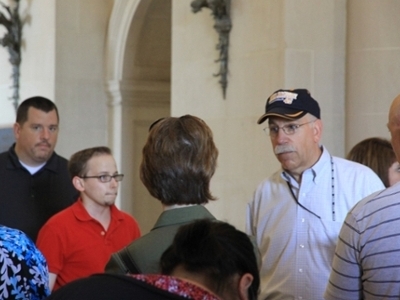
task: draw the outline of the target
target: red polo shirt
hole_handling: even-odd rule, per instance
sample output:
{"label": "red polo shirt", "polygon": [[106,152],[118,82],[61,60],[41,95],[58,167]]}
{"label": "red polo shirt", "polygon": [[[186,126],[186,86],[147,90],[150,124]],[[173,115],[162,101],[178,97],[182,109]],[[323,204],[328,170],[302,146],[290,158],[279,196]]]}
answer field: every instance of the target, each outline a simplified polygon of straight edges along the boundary
{"label": "red polo shirt", "polygon": [[111,221],[108,229],[104,230],[103,226],[96,220],[90,216],[79,199],[76,203],[52,217],[48,221],[40,230],[37,241],[37,246],[44,255],[47,261],[50,272],[58,275],[53,290],[73,280],[91,275],[95,273],[102,273],[112,253],[116,252],[140,236],[140,231],[137,222],[129,215],[117,209],[115,205],[111,206]]}

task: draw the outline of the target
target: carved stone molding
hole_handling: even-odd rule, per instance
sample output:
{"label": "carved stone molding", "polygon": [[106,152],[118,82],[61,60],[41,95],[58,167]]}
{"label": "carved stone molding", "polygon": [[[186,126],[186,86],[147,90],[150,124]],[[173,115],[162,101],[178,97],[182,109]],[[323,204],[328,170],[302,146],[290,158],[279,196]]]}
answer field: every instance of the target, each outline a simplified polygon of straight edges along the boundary
{"label": "carved stone molding", "polygon": [[170,86],[170,82],[158,81],[109,81],[106,85],[106,90],[110,95],[108,105],[111,106],[116,106],[120,105],[124,106],[157,106],[169,106]]}

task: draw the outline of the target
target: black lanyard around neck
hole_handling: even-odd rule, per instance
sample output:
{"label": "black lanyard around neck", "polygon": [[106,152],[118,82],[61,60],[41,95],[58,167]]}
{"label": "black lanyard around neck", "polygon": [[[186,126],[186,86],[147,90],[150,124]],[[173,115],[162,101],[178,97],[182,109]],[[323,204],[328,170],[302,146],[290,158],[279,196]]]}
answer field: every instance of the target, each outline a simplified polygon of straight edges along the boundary
{"label": "black lanyard around neck", "polygon": [[[334,184],[334,165],[332,156],[330,156],[331,168],[331,181],[332,209],[332,221],[334,221],[336,220],[335,213],[335,203]],[[320,219],[321,219],[321,217],[303,205],[298,201],[298,199],[294,193],[290,184],[288,180],[287,183],[287,184],[293,198],[298,205],[303,209],[307,211],[315,216]]]}

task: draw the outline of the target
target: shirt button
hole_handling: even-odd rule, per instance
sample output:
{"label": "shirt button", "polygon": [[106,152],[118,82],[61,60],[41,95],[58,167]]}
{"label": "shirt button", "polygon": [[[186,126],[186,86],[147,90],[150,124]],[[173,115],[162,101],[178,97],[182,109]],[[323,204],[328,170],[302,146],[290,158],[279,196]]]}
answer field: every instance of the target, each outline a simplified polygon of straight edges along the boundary
{"label": "shirt button", "polygon": [[305,220],[304,217],[303,219],[302,217],[301,222],[303,222],[304,224]]}
{"label": "shirt button", "polygon": [[105,234],[105,232],[103,231],[101,231],[101,235],[104,236]]}
{"label": "shirt button", "polygon": [[306,247],[302,244],[298,245],[301,247],[299,248],[303,248]]}
{"label": "shirt button", "polygon": [[301,274],[303,271],[303,269],[300,268],[299,271]]}

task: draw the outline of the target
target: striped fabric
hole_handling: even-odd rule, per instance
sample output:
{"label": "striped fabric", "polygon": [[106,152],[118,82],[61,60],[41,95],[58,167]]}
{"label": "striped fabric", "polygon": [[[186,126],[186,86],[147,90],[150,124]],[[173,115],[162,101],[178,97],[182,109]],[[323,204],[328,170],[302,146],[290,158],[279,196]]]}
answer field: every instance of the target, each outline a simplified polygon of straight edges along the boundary
{"label": "striped fabric", "polygon": [[339,241],[336,249],[328,286],[324,298],[329,300],[338,299],[400,299],[400,183],[383,191],[374,194],[360,201],[348,214],[339,236]]}

